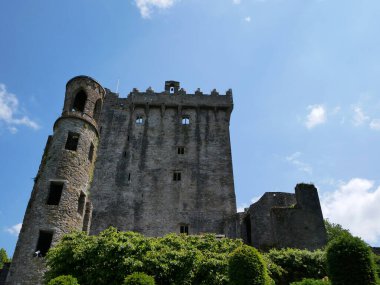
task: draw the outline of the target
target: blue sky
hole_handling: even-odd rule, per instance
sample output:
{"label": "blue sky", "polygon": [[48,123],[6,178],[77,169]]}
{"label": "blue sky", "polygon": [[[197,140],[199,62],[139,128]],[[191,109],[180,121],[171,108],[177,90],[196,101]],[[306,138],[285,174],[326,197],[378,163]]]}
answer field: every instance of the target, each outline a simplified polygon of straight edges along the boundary
{"label": "blue sky", "polygon": [[120,96],[125,97],[135,87],[143,91],[150,86],[156,91],[163,91],[165,80],[178,80],[189,93],[199,88],[206,93],[215,88],[221,92],[233,88],[235,106],[231,120],[231,134],[236,196],[239,208],[244,208],[267,191],[292,192],[298,182],[313,182],[318,187],[325,217],[344,226],[373,245],[380,245],[380,216],[378,212],[380,201],[379,153],[380,131],[380,2],[376,0],[178,0],[81,0],[49,1],[36,0],[32,1],[0,1],[0,196],[0,247],[4,247],[12,254],[47,137],[52,131],[53,123],[62,111],[65,83],[74,76],[84,74],[93,77],[110,90],[116,91],[118,80]]}

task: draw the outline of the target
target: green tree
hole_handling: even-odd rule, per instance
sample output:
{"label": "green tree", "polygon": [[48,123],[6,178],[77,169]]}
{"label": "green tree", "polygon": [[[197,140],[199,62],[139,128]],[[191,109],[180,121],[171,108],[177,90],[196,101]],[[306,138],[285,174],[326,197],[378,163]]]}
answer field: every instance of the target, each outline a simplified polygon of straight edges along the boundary
{"label": "green tree", "polygon": [[[312,251],[289,248],[284,249],[273,249],[264,255],[276,265],[270,267],[271,277],[275,280],[276,284],[288,284],[292,282],[300,281],[305,278],[321,279],[327,275],[326,266],[326,261],[325,252],[321,250]],[[280,273],[275,272],[279,270],[275,268],[280,266]],[[273,272],[272,268],[277,270]]]}
{"label": "green tree", "polygon": [[155,285],[155,282],[153,277],[141,272],[136,272],[127,276],[124,281],[123,285]]}
{"label": "green tree", "polygon": [[375,264],[374,263],[373,254],[369,246],[363,241],[360,238],[345,234],[331,241],[327,248],[327,261],[329,277],[333,285],[375,285],[377,281]]}
{"label": "green tree", "polygon": [[345,229],[339,224],[332,223],[327,219],[325,219],[325,226],[327,235],[327,239],[328,243],[333,240],[343,235],[350,235],[352,236],[349,230]]}
{"label": "green tree", "polygon": [[260,254],[255,248],[245,245],[238,248],[230,255],[229,262],[228,272],[231,285],[259,285],[270,284],[266,266],[263,259]]}
{"label": "green tree", "polygon": [[6,250],[4,248],[0,248],[0,269],[2,269],[4,264],[5,263],[10,262],[10,259],[7,254]]}
{"label": "green tree", "polygon": [[63,275],[58,277],[57,277],[49,281],[48,285],[79,285],[77,279],[70,275]]}

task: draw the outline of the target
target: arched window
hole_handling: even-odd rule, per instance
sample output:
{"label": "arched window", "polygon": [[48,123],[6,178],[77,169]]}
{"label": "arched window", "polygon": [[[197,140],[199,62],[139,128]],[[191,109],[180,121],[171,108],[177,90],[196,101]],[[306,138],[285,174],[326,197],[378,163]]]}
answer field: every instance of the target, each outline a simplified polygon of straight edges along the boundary
{"label": "arched window", "polygon": [[73,105],[72,111],[84,112],[85,105],[87,100],[87,96],[85,92],[82,90],[76,94],[75,99]]}
{"label": "arched window", "polygon": [[96,102],[94,109],[94,112],[93,117],[96,122],[98,122],[99,119],[102,106],[102,102],[101,99],[98,99]]}

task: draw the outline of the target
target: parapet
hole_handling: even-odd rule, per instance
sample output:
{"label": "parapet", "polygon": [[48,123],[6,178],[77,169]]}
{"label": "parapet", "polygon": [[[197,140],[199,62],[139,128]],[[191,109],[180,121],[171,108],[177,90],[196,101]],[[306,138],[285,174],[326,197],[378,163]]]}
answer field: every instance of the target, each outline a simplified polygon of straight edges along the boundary
{"label": "parapet", "polygon": [[166,81],[164,91],[160,92],[155,92],[150,86],[144,91],[139,91],[136,87],[131,91],[126,99],[119,98],[118,95],[107,90],[107,98],[115,102],[112,104],[119,107],[127,105],[142,106],[158,106],[175,107],[180,106],[183,108],[211,108],[224,109],[232,111],[233,107],[233,98],[231,89],[227,90],[225,94],[221,94],[215,89],[210,92],[210,94],[204,94],[199,88],[193,93],[188,93],[180,86],[180,82],[176,81]]}

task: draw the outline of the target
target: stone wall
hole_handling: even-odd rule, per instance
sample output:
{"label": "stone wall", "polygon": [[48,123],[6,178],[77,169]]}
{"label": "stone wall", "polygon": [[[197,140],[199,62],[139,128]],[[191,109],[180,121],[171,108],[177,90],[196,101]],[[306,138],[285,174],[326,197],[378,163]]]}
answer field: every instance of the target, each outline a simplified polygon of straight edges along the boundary
{"label": "stone wall", "polygon": [[[179,233],[181,225],[187,225],[190,234],[209,232],[225,235],[225,220],[236,213],[236,206],[233,179],[229,130],[229,121],[232,108],[232,95],[230,91],[225,95],[218,95],[215,91],[210,95],[204,95],[200,92],[193,94],[186,94],[176,83],[173,94],[170,94],[168,85],[165,92],[155,93],[149,89],[145,92],[132,91],[127,98],[120,98],[108,90],[100,122],[101,130],[98,158],[95,169],[94,182],[91,189],[93,206],[94,206],[91,233],[95,234],[110,226],[114,226],[121,230],[132,230],[151,236],[158,236],[173,232]],[[181,172],[181,181],[173,181],[174,172]],[[185,117],[189,119],[189,125],[183,125],[181,120]],[[178,147],[184,147],[184,154],[178,154]],[[143,123],[135,122],[140,117]]]}
{"label": "stone wall", "polygon": [[251,205],[249,209],[245,214],[242,224],[242,237],[248,243],[258,248],[265,249],[274,247],[281,248],[290,247],[313,250],[321,247],[325,245],[327,241],[323,218],[317,190],[313,185],[305,184],[298,184],[295,190],[295,194],[275,192],[266,192],[259,201]]}

